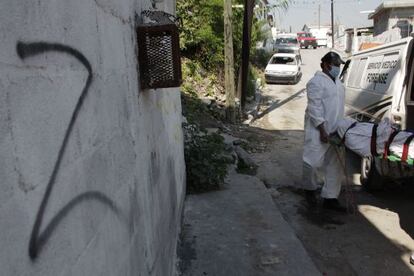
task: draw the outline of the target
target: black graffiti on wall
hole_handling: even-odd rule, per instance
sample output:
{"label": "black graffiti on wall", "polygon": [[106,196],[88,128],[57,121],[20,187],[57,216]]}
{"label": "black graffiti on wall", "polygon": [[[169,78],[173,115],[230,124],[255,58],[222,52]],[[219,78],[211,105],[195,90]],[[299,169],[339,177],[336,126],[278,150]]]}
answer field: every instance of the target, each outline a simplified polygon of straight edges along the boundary
{"label": "black graffiti on wall", "polygon": [[49,52],[57,52],[69,55],[75,58],[87,69],[88,75],[85,85],[79,97],[70,119],[69,123],[67,127],[60,147],[57,156],[51,175],[47,184],[45,192],[39,207],[32,230],[29,243],[29,255],[32,260],[36,259],[39,253],[57,226],[73,207],[79,203],[86,200],[96,200],[103,204],[107,205],[110,209],[116,213],[119,211],[113,201],[104,194],[98,191],[91,191],[83,193],[75,197],[54,215],[48,224],[44,228],[43,232],[40,232],[42,225],[44,214],[60,169],[62,160],[64,156],[68,142],[82,106],[87,95],[93,78],[93,74],[91,64],[83,54],[77,50],[69,46],[57,43],[37,42],[26,43],[22,42],[18,42],[16,46],[16,50],[19,57],[23,60],[27,58]]}

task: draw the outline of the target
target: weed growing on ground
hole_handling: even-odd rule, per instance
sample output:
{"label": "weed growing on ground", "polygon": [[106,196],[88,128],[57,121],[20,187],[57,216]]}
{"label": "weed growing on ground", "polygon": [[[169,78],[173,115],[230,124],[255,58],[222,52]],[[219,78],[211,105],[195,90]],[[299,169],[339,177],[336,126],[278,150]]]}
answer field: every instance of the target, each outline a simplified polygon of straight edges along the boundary
{"label": "weed growing on ground", "polygon": [[187,185],[187,193],[197,193],[210,191],[219,189],[224,182],[224,180],[227,174],[228,159],[223,154],[226,150],[223,137],[216,133],[208,134],[200,129],[196,124],[184,124],[183,128],[184,128],[185,147],[184,147],[186,167]]}

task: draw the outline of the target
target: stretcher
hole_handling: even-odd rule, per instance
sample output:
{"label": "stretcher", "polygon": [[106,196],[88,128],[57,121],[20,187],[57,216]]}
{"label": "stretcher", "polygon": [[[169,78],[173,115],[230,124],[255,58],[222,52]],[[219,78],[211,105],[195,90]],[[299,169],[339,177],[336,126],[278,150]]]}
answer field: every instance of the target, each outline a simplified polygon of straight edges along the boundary
{"label": "stretcher", "polygon": [[367,158],[372,158],[374,164],[377,170],[380,175],[396,178],[405,178],[414,176],[414,132],[406,130],[402,131],[393,127],[388,119],[386,119],[377,124],[373,123],[362,123],[352,119],[345,119],[339,123],[337,134],[341,140],[340,143],[360,156]]}

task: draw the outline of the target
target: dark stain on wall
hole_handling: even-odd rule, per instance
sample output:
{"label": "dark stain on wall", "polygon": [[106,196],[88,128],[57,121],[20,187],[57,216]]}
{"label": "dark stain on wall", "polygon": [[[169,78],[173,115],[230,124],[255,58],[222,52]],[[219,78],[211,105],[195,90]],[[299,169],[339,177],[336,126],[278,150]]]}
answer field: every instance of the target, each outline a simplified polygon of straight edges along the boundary
{"label": "dark stain on wall", "polygon": [[160,161],[155,150],[151,152],[150,173],[150,181],[152,185],[156,185],[159,183],[160,169]]}
{"label": "dark stain on wall", "polygon": [[169,226],[170,230],[174,230],[175,225],[176,221],[175,220],[177,213],[177,184],[175,176],[176,176],[175,171],[175,166],[174,161],[172,157],[170,157],[169,159],[168,157],[167,172],[167,176],[169,176],[168,191],[168,192],[170,199],[170,217],[171,221]]}

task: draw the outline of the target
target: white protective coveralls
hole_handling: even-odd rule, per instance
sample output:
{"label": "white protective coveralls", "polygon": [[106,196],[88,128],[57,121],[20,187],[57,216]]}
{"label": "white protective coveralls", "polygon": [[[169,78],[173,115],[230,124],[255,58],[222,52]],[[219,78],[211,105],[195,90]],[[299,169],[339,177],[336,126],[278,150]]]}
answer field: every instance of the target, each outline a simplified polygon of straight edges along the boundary
{"label": "white protective coveralls", "polygon": [[326,73],[318,71],[314,76],[307,84],[307,97],[308,101],[305,113],[305,133],[303,159],[304,163],[303,170],[303,188],[307,190],[314,190],[318,188],[317,173],[322,173],[324,184],[321,194],[322,198],[337,198],[340,192],[343,175],[343,171],[341,171],[341,164],[336,152],[332,145],[320,141],[320,133],[317,127],[323,123],[325,129],[328,134],[335,132],[339,122],[344,118],[344,98],[345,96],[344,87],[338,77],[335,82]]}

